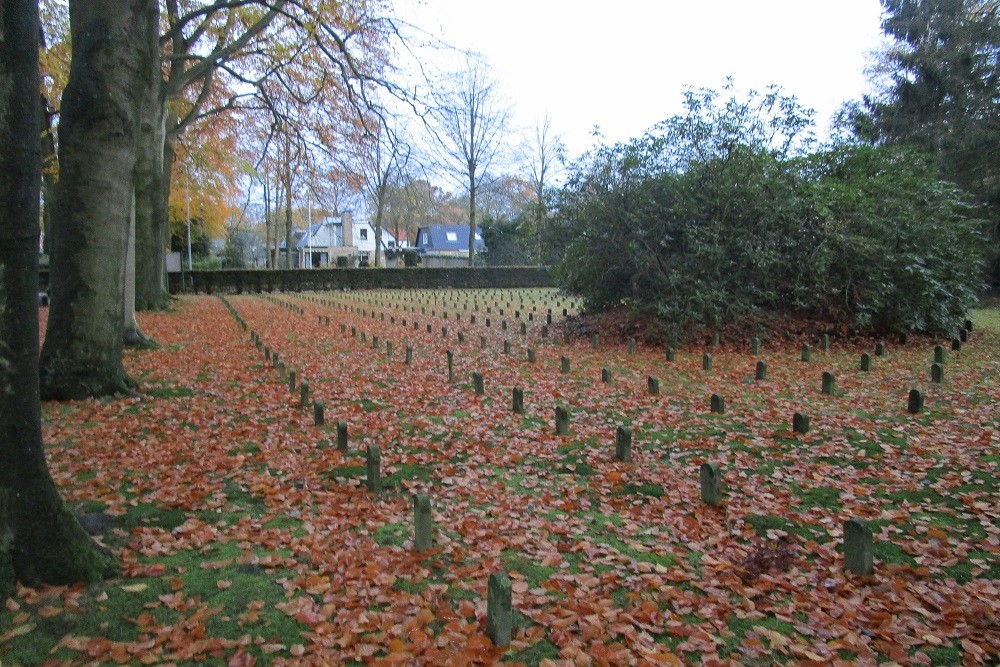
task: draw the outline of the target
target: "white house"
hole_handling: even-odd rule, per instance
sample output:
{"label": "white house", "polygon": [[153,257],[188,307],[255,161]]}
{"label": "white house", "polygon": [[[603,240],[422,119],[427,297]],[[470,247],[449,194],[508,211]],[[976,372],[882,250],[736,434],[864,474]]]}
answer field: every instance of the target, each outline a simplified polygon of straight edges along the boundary
{"label": "white house", "polygon": [[[338,257],[349,257],[352,264],[374,261],[375,245],[375,229],[368,220],[355,221],[349,211],[339,216],[330,216],[310,226],[295,245],[297,256],[296,266],[317,268],[336,265]],[[406,247],[407,243],[400,244],[390,231],[382,229],[382,243],[383,251]]]}

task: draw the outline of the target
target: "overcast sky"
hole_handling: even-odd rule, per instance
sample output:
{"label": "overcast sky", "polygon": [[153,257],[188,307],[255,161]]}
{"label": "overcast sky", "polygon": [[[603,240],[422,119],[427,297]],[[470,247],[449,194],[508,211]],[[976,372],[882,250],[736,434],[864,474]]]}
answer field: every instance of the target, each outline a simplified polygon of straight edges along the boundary
{"label": "overcast sky", "polygon": [[763,89],[775,83],[818,112],[818,132],[824,133],[830,117],[844,101],[858,98],[869,89],[864,73],[867,54],[881,43],[879,0],[625,0],[599,3],[567,0],[398,0],[403,18],[454,47],[475,49],[486,57],[521,126],[530,128],[547,113],[574,156],[593,146],[592,128],[599,126],[606,142],[623,141],[640,135],[653,124],[679,111],[685,85],[720,88],[729,75],[740,89]]}

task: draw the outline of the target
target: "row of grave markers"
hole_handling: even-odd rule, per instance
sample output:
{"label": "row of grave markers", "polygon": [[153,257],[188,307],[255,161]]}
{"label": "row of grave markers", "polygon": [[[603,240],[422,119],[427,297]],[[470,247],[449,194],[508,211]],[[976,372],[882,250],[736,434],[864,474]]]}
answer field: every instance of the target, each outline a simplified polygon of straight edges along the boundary
{"label": "row of grave markers", "polygon": [[[487,633],[497,646],[509,645],[512,629],[512,608],[510,579],[502,571],[490,574],[487,597]],[[873,536],[869,525],[863,520],[853,518],[843,523],[845,571],[859,575],[867,575],[873,572]],[[417,494],[413,499],[414,509],[414,548],[419,552],[428,550],[433,542],[430,496]],[[722,475],[716,463],[705,463],[700,466],[701,498],[706,505],[717,506],[722,502]],[[382,491],[380,468],[381,460],[379,447],[371,444],[366,451],[367,489],[376,494]],[[625,462],[631,462],[632,431],[619,426],[615,433],[615,459]],[[943,379],[944,348],[938,344],[934,350],[932,381],[939,382]],[[556,434],[564,435],[569,433],[569,411],[561,406],[556,406]],[[924,393],[917,389],[911,389],[908,399],[908,411],[915,414],[923,409]],[[792,422],[794,432],[807,433],[809,428],[809,416],[795,412]],[[824,372],[822,379],[822,391],[827,395],[835,392],[835,378],[832,372]],[[515,413],[523,413],[523,390],[514,387],[511,405]],[[340,421],[338,425],[338,448],[347,451],[347,423]],[[313,401],[314,421],[316,426],[324,426],[322,401]],[[966,322],[966,326],[953,341],[953,350],[959,350],[971,329],[971,322]],[[724,397],[713,393],[711,400],[712,412],[725,412]],[[478,394],[485,393],[482,373],[473,372],[473,390]],[[304,380],[299,387],[301,407],[308,406],[309,386]],[[284,364],[265,345],[264,352],[284,374]],[[756,379],[766,379],[767,367],[765,362],[758,362]],[[453,381],[453,353],[449,350],[447,354],[449,381]],[[234,307],[225,303],[245,331],[247,326]],[[658,380],[648,377],[649,393],[658,393]],[[296,374],[294,370],[288,373],[290,391],[295,392]],[[704,353],[703,369],[711,370],[711,353]],[[862,356],[862,370],[870,370],[870,357],[866,354]],[[569,359],[562,356],[561,365],[563,372],[569,372]],[[610,371],[605,368],[602,372],[602,380],[610,382]],[[803,346],[802,361],[809,361],[808,346]],[[253,331],[251,335],[259,349],[263,342]],[[876,357],[884,353],[884,346],[880,342],[876,349]],[[634,340],[629,340],[629,351],[634,353]],[[373,347],[378,347],[378,338],[373,336]],[[412,348],[407,346],[408,358],[412,353]],[[759,343],[756,339],[753,346],[759,350]],[[392,343],[387,341],[390,357]],[[824,336],[824,350],[828,344]]]}

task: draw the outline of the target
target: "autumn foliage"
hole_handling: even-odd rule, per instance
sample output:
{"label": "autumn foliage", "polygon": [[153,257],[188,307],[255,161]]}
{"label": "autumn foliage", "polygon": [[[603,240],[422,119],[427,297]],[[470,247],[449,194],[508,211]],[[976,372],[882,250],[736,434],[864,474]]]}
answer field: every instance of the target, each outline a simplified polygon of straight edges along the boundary
{"label": "autumn foliage", "polygon": [[[52,474],[67,501],[120,557],[124,577],[93,588],[20,589],[0,617],[0,661],[39,664],[210,662],[217,664],[480,664],[498,661],[533,664],[825,663],[982,664],[997,660],[1000,637],[1000,550],[997,413],[1000,364],[995,311],[983,311],[962,350],[947,352],[945,382],[930,383],[933,340],[890,341],[868,373],[858,370],[858,343],[767,340],[759,356],[725,341],[712,349],[712,369],[703,371],[702,348],[686,348],[668,363],[662,349],[639,345],[633,354],[622,340],[562,339],[558,320],[575,305],[551,291],[476,291],[466,290],[183,298],[173,312],[142,314],[141,325],[160,342],[159,350],[128,352],[127,368],[141,384],[136,397],[46,405],[45,426]],[[502,569],[513,581],[514,631],[510,648],[496,649],[485,635],[487,578]],[[875,574],[862,577],[844,573],[842,522],[854,517],[869,521],[875,536]],[[427,492],[433,501],[434,545],[422,554],[413,550],[412,495]],[[716,508],[700,503],[698,471],[702,462],[716,462],[723,476],[723,502]],[[366,491],[364,450],[379,445],[385,491]],[[288,371],[325,405],[327,426],[317,427]],[[615,461],[615,428],[624,425],[633,431],[632,463]],[[923,413],[907,413],[907,393],[914,386],[927,394]],[[555,435],[555,406],[570,409],[570,435]],[[523,387],[525,415],[511,412],[512,388]],[[794,412],[810,415],[809,433],[792,433]],[[834,395],[819,391],[823,371],[837,375]],[[348,426],[348,451],[337,449],[337,421]],[[726,413],[710,414],[711,394],[725,395]],[[768,361],[767,380],[753,380],[758,359]],[[485,394],[473,393],[471,372],[483,374]],[[815,344],[811,362],[800,362],[801,342]],[[454,354],[454,381],[449,384],[446,351]],[[647,391],[650,376],[659,379],[659,395]]]}

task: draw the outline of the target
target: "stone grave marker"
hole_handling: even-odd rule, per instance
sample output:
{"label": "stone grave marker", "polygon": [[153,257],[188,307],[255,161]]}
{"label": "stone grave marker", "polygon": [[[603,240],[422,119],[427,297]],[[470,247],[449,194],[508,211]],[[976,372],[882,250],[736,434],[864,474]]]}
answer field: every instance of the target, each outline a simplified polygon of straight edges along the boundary
{"label": "stone grave marker", "polygon": [[337,448],[342,452],[346,452],[348,449],[348,425],[346,421],[340,420],[337,424]]}
{"label": "stone grave marker", "polygon": [[627,462],[632,462],[632,431],[622,426],[616,427],[615,438],[615,457],[618,461]]}
{"label": "stone grave marker", "polygon": [[568,435],[570,418],[568,409],[562,406],[557,406],[555,412],[556,434],[559,435]]}
{"label": "stone grave marker", "polygon": [[871,356],[867,353],[862,353],[860,360],[860,370],[863,372],[867,372],[871,371]]}
{"label": "stone grave marker", "polygon": [[870,527],[867,522],[859,519],[851,519],[843,523],[844,539],[844,566],[846,571],[858,575],[869,575],[873,573],[873,535]]}
{"label": "stone grave marker", "polygon": [[806,434],[809,430],[810,424],[809,416],[803,413],[796,412],[793,416],[792,423],[792,429],[794,433]]}
{"label": "stone grave marker", "polygon": [[935,383],[939,383],[943,382],[943,374],[944,368],[942,364],[936,363],[931,365],[931,381]]}
{"label": "stone grave marker", "polygon": [[833,395],[835,392],[835,375],[829,371],[825,371],[822,376],[822,393],[828,395]]}
{"label": "stone grave marker", "polygon": [[512,391],[512,411],[516,414],[524,415],[524,401],[523,390],[519,387],[514,387]]}
{"label": "stone grave marker", "polygon": [[912,414],[917,414],[923,411],[925,398],[924,393],[920,389],[912,388],[908,395],[908,412]]}
{"label": "stone grave marker", "polygon": [[376,445],[368,445],[366,452],[366,470],[367,472],[366,485],[369,491],[376,494],[381,492],[382,488],[381,472],[380,467],[380,448]]}
{"label": "stone grave marker", "polygon": [[711,413],[718,414],[725,414],[725,404],[724,397],[721,395],[716,393],[711,395],[710,406]]}
{"label": "stone grave marker", "polygon": [[721,473],[717,464],[712,462],[707,462],[700,465],[700,480],[701,496],[702,502],[708,505],[715,506],[721,504],[722,496],[722,492],[721,488],[722,484]]}
{"label": "stone grave marker", "polygon": [[509,646],[511,640],[513,624],[512,595],[512,588],[510,579],[505,572],[495,572],[490,574],[488,582],[487,601],[487,634],[496,647]]}
{"label": "stone grave marker", "polygon": [[425,494],[418,494],[413,497],[414,517],[414,547],[417,552],[422,552],[432,547],[433,535],[431,509],[431,505],[429,496]]}

